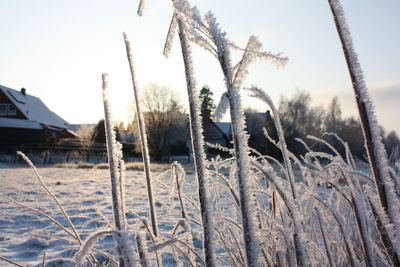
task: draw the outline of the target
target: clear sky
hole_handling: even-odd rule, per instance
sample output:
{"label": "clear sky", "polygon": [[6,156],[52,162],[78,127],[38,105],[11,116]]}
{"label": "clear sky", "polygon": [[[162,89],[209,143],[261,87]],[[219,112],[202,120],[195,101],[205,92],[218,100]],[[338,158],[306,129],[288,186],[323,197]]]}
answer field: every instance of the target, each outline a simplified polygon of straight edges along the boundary
{"label": "clear sky", "polygon": [[[116,119],[126,119],[128,115],[126,107],[134,99],[122,33],[126,31],[133,45],[138,84],[141,88],[151,82],[168,86],[176,91],[182,102],[187,102],[187,97],[183,65],[177,37],[170,57],[166,60],[161,54],[172,13],[171,2],[166,0],[147,0],[143,18],[136,15],[139,0],[73,0],[65,1],[43,0],[1,1],[0,52],[0,84],[16,89],[26,88],[28,93],[41,98],[48,107],[70,123],[96,123],[103,115],[101,95],[101,73],[108,73],[111,98]],[[253,63],[245,85],[256,85],[267,91],[277,104],[281,95],[291,97],[298,89],[310,92],[315,104],[326,105],[338,94],[344,115],[356,114],[350,81],[338,38],[327,1],[263,0],[192,0],[190,4],[198,6],[202,14],[212,11],[232,41],[244,47],[250,34],[258,36],[267,51],[281,52],[289,58],[288,66],[278,69],[267,62]],[[375,104],[379,122],[389,131],[394,129],[400,134],[400,55],[399,51],[400,45],[400,0],[342,0],[346,16],[372,98]],[[213,90],[216,103],[224,89],[223,76],[215,59],[202,50],[194,49],[195,72],[199,89],[206,84]],[[245,98],[245,105],[265,110],[265,106],[255,100]]]}

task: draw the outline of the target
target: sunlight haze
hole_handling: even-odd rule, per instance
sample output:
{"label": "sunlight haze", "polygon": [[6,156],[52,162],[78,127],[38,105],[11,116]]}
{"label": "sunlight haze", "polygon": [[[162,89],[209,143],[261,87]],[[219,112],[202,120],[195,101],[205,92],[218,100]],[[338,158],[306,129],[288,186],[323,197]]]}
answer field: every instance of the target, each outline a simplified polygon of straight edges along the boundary
{"label": "sunlight haze", "polygon": [[[22,0],[18,1],[2,1],[2,21],[0,47],[0,84],[18,90],[25,86],[27,93],[39,97],[53,111],[70,123],[96,123],[103,115],[101,95],[101,73],[109,73],[110,98],[117,121],[129,119],[127,107],[133,100],[131,81],[122,33],[126,31],[132,43],[138,86],[143,87],[151,82],[170,87],[178,93],[181,101],[187,105],[186,85],[180,48],[177,35],[169,59],[164,58],[162,52],[172,13],[171,1],[147,1],[144,15],[140,18],[136,13],[139,1],[116,1],[95,0],[81,1]],[[256,85],[268,92],[277,106],[281,95],[290,97],[297,89],[312,93],[315,105],[327,105],[334,96],[338,96],[345,116],[356,114],[351,85],[340,44],[327,1],[266,1],[256,0],[245,2],[236,0],[226,1],[195,0],[190,3],[197,6],[203,15],[209,10],[214,13],[222,28],[233,42],[243,47],[251,34],[258,36],[265,50],[287,56],[290,60],[285,68],[277,68],[269,62],[257,62],[250,67],[245,86]],[[342,3],[368,87],[376,108],[379,123],[388,131],[395,130],[400,134],[400,125],[397,118],[400,111],[400,58],[398,50],[400,39],[398,32],[400,4],[399,0],[375,1],[371,0],[361,1],[342,0]],[[223,77],[217,61],[205,51],[193,46],[197,88],[208,85],[214,93],[214,102],[218,102],[221,94],[225,91]],[[257,101],[246,97],[243,105],[262,110],[267,108]],[[239,53],[233,57],[236,62]]]}

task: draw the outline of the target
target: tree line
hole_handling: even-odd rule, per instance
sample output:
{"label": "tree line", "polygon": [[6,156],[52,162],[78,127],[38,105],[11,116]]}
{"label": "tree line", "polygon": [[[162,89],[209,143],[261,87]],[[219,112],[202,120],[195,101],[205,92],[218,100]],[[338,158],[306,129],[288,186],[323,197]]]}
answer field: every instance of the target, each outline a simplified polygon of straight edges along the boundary
{"label": "tree line", "polygon": [[[343,117],[339,101],[337,97],[333,98],[329,105],[325,108],[321,106],[312,106],[310,93],[302,91],[297,91],[295,95],[289,98],[282,96],[279,102],[278,112],[286,141],[289,150],[297,156],[304,155],[308,149],[323,152],[332,153],[332,150],[326,145],[313,138],[308,138],[309,135],[324,140],[338,151],[343,156],[345,156],[345,149],[343,142],[347,143],[352,154],[359,159],[366,160],[366,155],[363,135],[359,120],[351,116],[347,118]],[[273,144],[278,142],[278,137],[272,115],[267,111],[264,117],[252,109],[246,110],[247,128],[250,135],[249,145],[260,153],[280,158],[280,153],[278,148]],[[400,142],[396,132],[392,131],[386,134],[382,126],[381,128],[382,136],[388,156],[397,153]],[[270,138],[266,138],[266,133]],[[300,141],[304,141],[308,147],[302,142]]]}
{"label": "tree line", "polygon": [[[279,102],[278,111],[287,145],[290,151],[297,156],[304,155],[308,149],[330,153],[332,152],[326,145],[314,139],[308,139],[309,135],[326,141],[338,151],[341,155],[345,157],[345,149],[343,142],[347,143],[354,156],[365,161],[366,157],[363,136],[360,123],[355,117],[343,117],[338,97],[333,98],[330,104],[325,108],[321,106],[312,106],[310,93],[298,90],[293,96],[289,97],[282,96]],[[172,154],[183,154],[188,153],[186,146],[189,139],[189,124],[186,112],[178,97],[170,88],[154,84],[150,84],[143,89],[142,97],[144,112],[144,116],[150,154],[157,161]],[[245,110],[247,130],[249,134],[249,146],[259,153],[281,159],[281,154],[277,146],[278,138],[272,114],[268,110],[264,112],[258,112],[250,108]],[[127,143],[134,143],[134,153],[140,153],[140,140],[137,140],[138,136],[137,119],[133,112],[130,108],[133,120],[126,125],[120,123],[115,128],[117,140]],[[207,85],[200,90],[201,112],[203,118],[209,118],[215,120],[214,113],[215,105],[213,101],[213,93]],[[388,155],[399,156],[400,140],[396,132],[392,131],[388,133],[381,127],[383,140]],[[104,126],[104,120],[100,120],[93,131],[89,132],[89,138],[92,142],[105,143]]]}

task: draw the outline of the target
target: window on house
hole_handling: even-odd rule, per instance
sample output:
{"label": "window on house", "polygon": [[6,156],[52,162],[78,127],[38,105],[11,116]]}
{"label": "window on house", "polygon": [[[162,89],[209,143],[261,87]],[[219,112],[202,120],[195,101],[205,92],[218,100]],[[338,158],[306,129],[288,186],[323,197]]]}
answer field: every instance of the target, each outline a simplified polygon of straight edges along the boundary
{"label": "window on house", "polygon": [[16,115],[17,113],[16,107],[12,104],[8,104],[8,115]]}
{"label": "window on house", "polygon": [[0,104],[0,115],[7,115],[7,104]]}

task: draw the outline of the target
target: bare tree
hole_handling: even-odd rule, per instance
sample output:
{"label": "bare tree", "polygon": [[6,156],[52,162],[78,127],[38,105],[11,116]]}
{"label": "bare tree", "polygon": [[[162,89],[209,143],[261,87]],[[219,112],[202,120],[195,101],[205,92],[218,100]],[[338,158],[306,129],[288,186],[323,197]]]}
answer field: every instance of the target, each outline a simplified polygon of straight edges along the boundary
{"label": "bare tree", "polygon": [[[180,144],[184,145],[188,138],[187,117],[181,104],[180,103],[178,98],[170,88],[152,83],[143,88],[142,103],[144,111],[144,115],[150,155],[157,160],[161,160],[163,155],[169,155],[171,152],[171,146],[174,145]],[[138,143],[137,150],[140,153],[140,146]],[[137,125],[135,122],[133,126]],[[136,133],[137,131],[136,126],[135,131]]]}
{"label": "bare tree", "polygon": [[338,97],[334,97],[331,102],[327,109],[324,126],[326,132],[335,132],[340,135],[342,128],[341,128],[343,125],[342,114],[339,102]]}
{"label": "bare tree", "polygon": [[[82,124],[77,130],[77,134],[79,135],[81,148],[80,153],[86,157],[86,161],[89,162],[90,160],[90,149],[94,142],[93,137],[95,129],[95,126]],[[70,151],[67,156],[67,161],[69,161],[70,157]]]}
{"label": "bare tree", "polygon": [[81,125],[80,125],[76,132],[78,132],[77,133],[82,141],[90,143],[94,130],[94,126],[90,125],[83,124]]}
{"label": "bare tree", "polygon": [[322,130],[324,115],[324,110],[320,107],[311,107],[311,97],[309,93],[298,91],[292,98],[288,99],[283,97],[281,98],[278,110],[288,147],[290,147],[293,153],[298,154],[296,155],[304,153],[304,148],[295,138],[304,139],[307,135],[311,135],[319,137],[322,135],[323,128]]}

